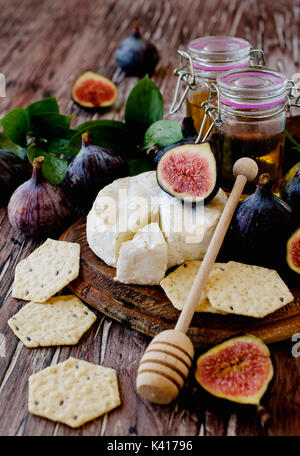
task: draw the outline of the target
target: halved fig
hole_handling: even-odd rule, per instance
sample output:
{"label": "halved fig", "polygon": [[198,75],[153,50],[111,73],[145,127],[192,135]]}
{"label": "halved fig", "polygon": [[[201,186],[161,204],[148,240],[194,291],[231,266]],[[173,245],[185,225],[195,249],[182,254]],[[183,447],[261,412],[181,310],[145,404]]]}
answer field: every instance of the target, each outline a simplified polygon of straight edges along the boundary
{"label": "halved fig", "polygon": [[252,335],[245,335],[232,338],[212,348],[198,358],[195,377],[199,384],[207,391],[214,396],[242,404],[253,404],[259,406],[261,399],[266,391],[273,376],[274,372],[269,350],[262,340]]}
{"label": "halved fig", "polygon": [[115,101],[117,97],[118,93],[117,88],[114,83],[107,78],[99,74],[95,73],[91,71],[88,71],[79,76],[72,88],[72,97],[75,102],[81,106],[86,108],[105,107],[111,106]]}
{"label": "halved fig", "polygon": [[300,228],[298,228],[295,233],[292,234],[287,243],[287,262],[290,268],[297,273],[300,274]]}
{"label": "halved fig", "polygon": [[157,179],[158,183],[162,189],[171,195],[182,200],[187,199],[193,203],[202,201],[207,202],[213,198],[219,189],[218,166],[214,151],[210,142],[205,142],[200,144],[184,144],[168,149],[161,157],[157,166]]}

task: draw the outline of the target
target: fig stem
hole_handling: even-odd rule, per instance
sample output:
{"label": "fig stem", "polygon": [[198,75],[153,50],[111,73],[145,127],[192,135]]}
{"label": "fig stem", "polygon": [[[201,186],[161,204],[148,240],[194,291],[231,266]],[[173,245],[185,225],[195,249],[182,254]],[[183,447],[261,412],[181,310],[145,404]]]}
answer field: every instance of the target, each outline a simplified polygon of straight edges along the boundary
{"label": "fig stem", "polygon": [[137,37],[141,36],[140,35],[140,26],[141,24],[139,20],[137,20],[134,22],[133,29],[133,34]]}
{"label": "fig stem", "polygon": [[86,131],[86,132],[82,134],[82,141],[85,146],[87,146],[91,144],[92,144],[91,132],[90,131]]}
{"label": "fig stem", "polygon": [[44,161],[44,157],[42,156],[38,156],[40,157],[36,157],[33,162],[33,167],[41,168],[42,165]]}
{"label": "fig stem", "polygon": [[33,162],[33,167],[32,178],[35,184],[37,184],[43,181],[43,177],[41,168],[44,161],[44,157],[42,156],[38,156],[40,157],[36,157]]}
{"label": "fig stem", "polygon": [[263,174],[259,176],[259,180],[257,186],[258,187],[263,187],[269,183],[270,183],[271,179],[271,176],[267,173],[263,173]]}

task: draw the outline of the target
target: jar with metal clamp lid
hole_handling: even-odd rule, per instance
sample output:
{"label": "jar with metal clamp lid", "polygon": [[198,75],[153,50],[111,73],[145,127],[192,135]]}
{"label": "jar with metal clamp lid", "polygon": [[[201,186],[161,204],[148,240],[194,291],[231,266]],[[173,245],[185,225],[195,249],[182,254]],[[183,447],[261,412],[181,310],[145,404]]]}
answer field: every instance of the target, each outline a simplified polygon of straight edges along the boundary
{"label": "jar with metal clamp lid", "polygon": [[[263,51],[252,48],[249,42],[241,38],[225,36],[208,36],[206,37],[198,38],[190,42],[187,52],[180,50],[178,52],[180,56],[180,67],[173,71],[178,78],[174,99],[169,114],[177,112],[186,98],[186,115],[192,117],[194,122],[195,128],[202,140],[210,133],[213,127],[210,120],[205,114],[204,107],[206,103],[211,103],[215,97],[216,94],[209,90],[208,87],[212,83],[216,84],[217,77],[227,71],[252,66],[264,66],[264,56]],[[179,97],[181,82],[185,87],[182,96]]]}
{"label": "jar with metal clamp lid", "polygon": [[[217,93],[217,106],[211,104],[206,106],[206,113],[213,120],[217,130],[215,135],[222,158],[222,187],[225,191],[230,192],[234,183],[234,178],[232,170],[235,161],[242,157],[250,157],[257,162],[259,169],[259,174],[266,173],[270,174],[274,192],[277,191],[282,176],[286,115],[290,106],[299,106],[299,102],[293,103],[293,82],[287,80],[286,75],[267,69],[248,69],[244,70],[232,70],[217,78],[217,85],[212,86],[212,91]],[[256,181],[246,184],[244,197],[255,190]]]}

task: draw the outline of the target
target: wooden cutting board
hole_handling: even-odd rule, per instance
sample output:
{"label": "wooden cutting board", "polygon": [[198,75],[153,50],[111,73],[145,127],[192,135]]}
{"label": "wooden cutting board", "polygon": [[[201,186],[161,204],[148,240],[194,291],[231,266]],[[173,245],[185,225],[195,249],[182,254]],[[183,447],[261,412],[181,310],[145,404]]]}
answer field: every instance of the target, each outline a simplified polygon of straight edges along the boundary
{"label": "wooden cutting board", "polygon": [[[74,293],[93,307],[110,317],[132,328],[149,336],[153,337],[160,331],[174,327],[180,313],[174,308],[160,287],[156,286],[143,286],[122,284],[114,281],[115,269],[108,266],[89,249],[86,238],[86,218],[84,216],[76,222],[61,236],[61,240],[76,242],[81,245],[81,264],[79,277],[68,286]],[[266,317],[261,319],[231,315],[217,315],[205,313],[196,313],[193,320],[188,334],[196,347],[204,348],[240,333],[251,333],[261,338],[267,343],[275,342],[291,338],[294,333],[300,332],[300,290],[292,290],[295,297],[294,302]]]}

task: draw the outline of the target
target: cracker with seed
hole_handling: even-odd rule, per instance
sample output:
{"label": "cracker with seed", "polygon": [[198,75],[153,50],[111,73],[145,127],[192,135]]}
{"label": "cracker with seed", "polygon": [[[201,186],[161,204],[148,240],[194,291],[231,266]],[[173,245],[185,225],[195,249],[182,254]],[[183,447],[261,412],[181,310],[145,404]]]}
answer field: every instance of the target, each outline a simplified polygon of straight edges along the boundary
{"label": "cracker with seed", "polygon": [[[193,284],[202,261],[192,260],[194,261],[187,261],[180,266],[161,281],[160,284],[173,305],[177,310],[182,310],[186,301],[189,292]],[[204,290],[195,312],[226,313],[212,307]],[[219,267],[225,267],[224,263],[215,263],[213,267],[215,269]]]}
{"label": "cracker with seed", "polygon": [[65,345],[75,345],[96,320],[96,315],[83,304],[80,299],[73,295],[56,296],[50,299],[45,303],[39,303],[31,302],[27,304],[8,321],[8,324],[16,335],[26,346],[31,348],[42,346]]}
{"label": "cracker with seed", "polygon": [[61,290],[69,283],[73,280],[78,277],[80,261],[80,245],[76,243],[47,239],[45,243],[38,248],[16,266],[15,275],[12,292],[13,297],[29,301],[44,302]]}
{"label": "cracker with seed", "polygon": [[28,408],[30,413],[47,418],[51,420],[63,423],[75,428],[108,412],[120,405],[120,399],[117,375],[115,370],[70,357],[65,361],[56,365],[51,366],[29,377],[29,387]]}
{"label": "cracker with seed", "polygon": [[211,273],[205,286],[205,290],[212,306],[216,309],[231,313],[259,318],[261,318],[273,312],[294,300],[294,297],[277,272],[277,271],[257,266],[248,265],[236,262],[230,261],[223,270],[219,268]]}

